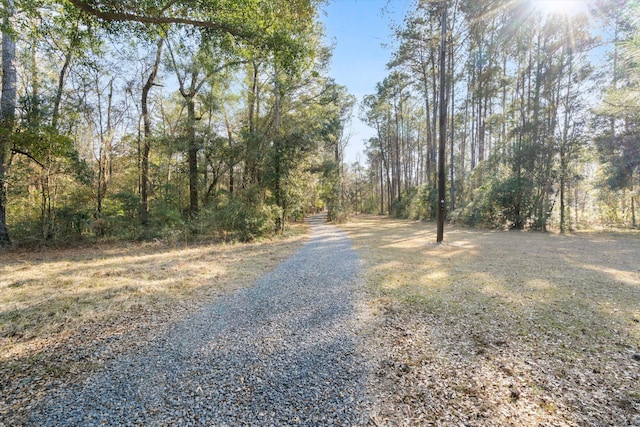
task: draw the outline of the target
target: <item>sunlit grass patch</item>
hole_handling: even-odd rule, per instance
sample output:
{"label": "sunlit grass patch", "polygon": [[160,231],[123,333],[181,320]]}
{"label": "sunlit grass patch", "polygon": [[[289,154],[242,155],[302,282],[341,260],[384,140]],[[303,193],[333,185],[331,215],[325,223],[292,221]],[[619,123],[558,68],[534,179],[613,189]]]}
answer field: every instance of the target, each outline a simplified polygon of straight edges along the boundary
{"label": "sunlit grass patch", "polygon": [[68,381],[75,375],[86,375],[101,364],[113,346],[123,346],[122,352],[143,344],[149,335],[224,293],[251,285],[261,275],[272,269],[294,252],[305,241],[307,228],[299,224],[288,236],[249,244],[229,243],[173,247],[160,244],[123,244],[115,246],[99,246],[58,251],[46,250],[35,252],[5,252],[0,255],[0,385],[3,391],[0,397],[0,420],[9,411],[24,411],[33,393],[39,393],[56,379]]}
{"label": "sunlit grass patch", "polygon": [[368,307],[374,311],[366,341],[377,350],[374,363],[382,367],[370,380],[371,390],[380,397],[377,403],[381,416],[394,424],[420,424],[419,420],[429,420],[435,425],[468,424],[477,425],[640,425],[640,364],[631,357],[640,347],[640,269],[637,264],[640,242],[636,234],[583,234],[568,236],[541,233],[484,231],[446,227],[445,244],[435,245],[435,224],[363,216],[345,226],[366,264],[365,280],[369,291]]}

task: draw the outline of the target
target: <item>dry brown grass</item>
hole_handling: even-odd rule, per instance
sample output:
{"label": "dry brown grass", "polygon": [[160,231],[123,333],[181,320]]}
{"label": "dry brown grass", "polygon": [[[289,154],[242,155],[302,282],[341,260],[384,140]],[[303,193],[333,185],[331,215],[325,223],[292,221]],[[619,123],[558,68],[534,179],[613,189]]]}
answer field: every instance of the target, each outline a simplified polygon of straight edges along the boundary
{"label": "dry brown grass", "polygon": [[365,278],[370,292],[363,315],[368,321],[365,351],[373,352],[369,389],[375,398],[373,419],[383,425],[466,425],[525,426],[640,425],[640,363],[631,357],[640,347],[640,233],[621,234],[585,233],[568,236],[522,232],[494,232],[447,227],[444,245],[435,245],[435,225],[365,215],[344,226],[367,265]]}
{"label": "dry brown grass", "polygon": [[295,225],[288,237],[251,244],[205,244],[183,247],[171,247],[159,244],[135,244],[54,251],[18,252],[0,253],[0,426],[3,420],[19,421],[29,410],[29,402],[57,383],[76,380],[87,375],[124,349],[141,345],[152,335],[161,331],[163,327],[189,313],[223,293],[249,285],[294,252],[304,241],[307,228]]}

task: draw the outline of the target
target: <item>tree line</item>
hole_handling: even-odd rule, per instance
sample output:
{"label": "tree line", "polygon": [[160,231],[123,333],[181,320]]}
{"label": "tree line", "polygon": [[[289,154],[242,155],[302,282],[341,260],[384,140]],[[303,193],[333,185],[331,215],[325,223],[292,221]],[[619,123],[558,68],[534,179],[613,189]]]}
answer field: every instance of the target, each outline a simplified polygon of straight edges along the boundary
{"label": "tree line", "polygon": [[[583,11],[564,13],[545,13],[531,0],[471,0],[431,1],[419,0],[395,29],[395,48],[388,66],[389,74],[361,103],[361,118],[375,130],[375,136],[367,142],[367,174],[354,191],[360,196],[361,210],[415,218],[435,218],[438,207],[437,198],[438,122],[441,115],[447,119],[446,163],[448,220],[490,227],[545,230],[552,226],[562,231],[599,224],[610,226],[636,226],[640,167],[638,67],[640,56],[637,1],[617,0],[585,2]],[[441,19],[446,8],[448,15],[446,50],[441,56]],[[439,79],[439,70],[447,73],[443,84]]]}
{"label": "tree line", "polygon": [[[353,212],[381,213],[413,218],[434,218],[443,201],[438,198],[439,160],[446,164],[446,218],[474,226],[566,230],[597,225],[636,226],[640,161],[639,114],[640,10],[632,0],[594,0],[578,13],[544,13],[533,0],[416,0],[402,23],[394,28],[394,47],[386,78],[360,102],[359,116],[376,131],[367,143],[366,164],[345,164],[346,128],[357,100],[327,75],[331,54],[318,19],[323,0],[254,0],[162,1],[2,0],[2,92],[0,100],[0,243],[57,241],[89,237],[137,239],[187,239],[197,235],[246,240],[283,231],[288,222],[325,207],[331,219],[341,220]],[[446,150],[440,153],[438,143],[441,117],[447,121]],[[446,9],[448,17],[444,32],[441,23]]]}
{"label": "tree line", "polygon": [[126,238],[187,238],[196,234],[246,240],[284,230],[286,222],[328,205],[334,215],[340,196],[340,170],[344,141],[343,130],[356,100],[326,74],[331,50],[324,45],[318,17],[320,0],[213,0],[195,3],[185,0],[148,1],[8,0],[2,1],[2,91],[0,111],[0,245],[9,245],[13,239],[20,242],[75,239],[90,236]]}

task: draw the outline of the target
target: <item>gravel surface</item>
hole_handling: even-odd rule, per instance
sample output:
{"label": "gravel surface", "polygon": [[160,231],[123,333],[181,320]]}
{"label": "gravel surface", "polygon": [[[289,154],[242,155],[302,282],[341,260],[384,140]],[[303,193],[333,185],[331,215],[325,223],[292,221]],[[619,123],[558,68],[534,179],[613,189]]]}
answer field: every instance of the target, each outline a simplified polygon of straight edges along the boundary
{"label": "gravel surface", "polygon": [[220,425],[368,425],[368,403],[364,393],[365,363],[356,353],[357,337],[356,301],[358,257],[346,235],[334,227],[324,223],[324,216],[311,217],[312,237],[302,249],[272,272],[262,277],[255,286],[222,298],[169,329],[167,333],[154,338],[137,354],[123,355],[84,382],[51,392],[31,417],[30,424],[51,426],[130,425]]}

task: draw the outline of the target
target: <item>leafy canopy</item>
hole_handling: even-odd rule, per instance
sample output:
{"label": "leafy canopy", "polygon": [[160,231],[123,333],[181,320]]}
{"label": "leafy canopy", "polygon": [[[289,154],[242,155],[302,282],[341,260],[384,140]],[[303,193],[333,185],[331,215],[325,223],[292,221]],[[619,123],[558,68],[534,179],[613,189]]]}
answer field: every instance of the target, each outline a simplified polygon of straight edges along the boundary
{"label": "leafy canopy", "polygon": [[308,54],[305,34],[316,18],[317,8],[322,0],[159,0],[133,1],[108,0],[67,0],[71,5],[100,20],[110,22],[130,22],[151,25],[179,24],[201,28],[212,36],[231,39],[248,47],[275,52],[282,65],[288,67],[299,58]]}

